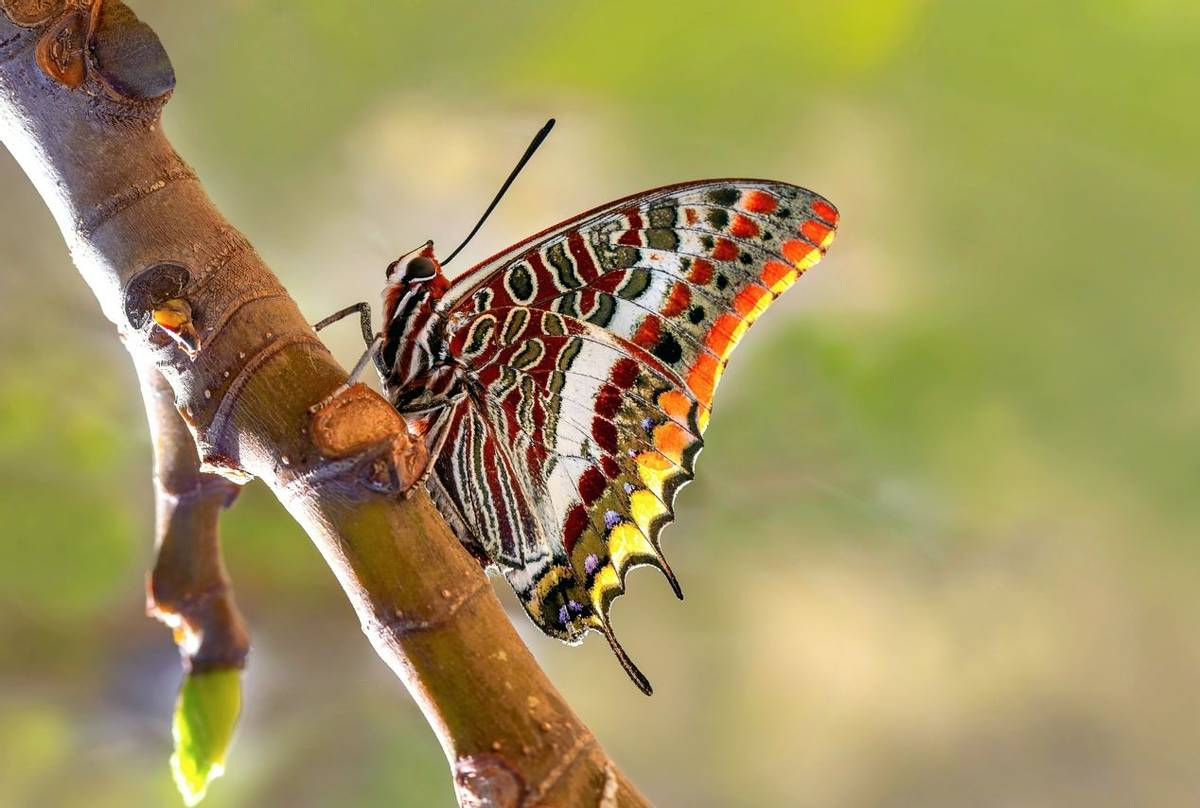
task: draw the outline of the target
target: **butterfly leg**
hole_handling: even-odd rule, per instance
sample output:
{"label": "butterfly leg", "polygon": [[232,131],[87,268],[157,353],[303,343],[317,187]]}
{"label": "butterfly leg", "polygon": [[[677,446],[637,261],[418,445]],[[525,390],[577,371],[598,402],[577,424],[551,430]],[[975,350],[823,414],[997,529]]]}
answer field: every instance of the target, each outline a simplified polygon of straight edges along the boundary
{"label": "butterfly leg", "polygon": [[[376,367],[382,376],[387,372],[377,345],[372,353],[372,347],[380,337],[372,329],[372,314],[370,304],[364,300],[340,310],[318,322],[312,327],[318,332],[324,328],[356,312],[359,314],[361,332],[364,343],[368,348],[368,354],[373,355]],[[357,373],[351,375],[352,379],[356,377]]]}
{"label": "butterfly leg", "polygon": [[370,305],[366,300],[342,309],[324,318],[313,326],[314,330],[319,332],[326,327],[341,320],[354,313],[358,313],[360,318],[360,325],[365,345],[371,345],[375,337],[372,327],[372,315]]}
{"label": "butterfly leg", "polygon": [[309,409],[315,413],[333,399],[345,392],[351,386],[366,367],[373,359],[377,366],[381,365],[379,350],[383,341],[383,335],[373,333],[370,304],[364,301],[339,310],[313,325],[314,331],[319,331],[355,313],[359,315],[361,332],[367,348],[352,370],[347,381],[341,385],[328,396]]}
{"label": "butterfly leg", "polygon": [[309,408],[309,411],[314,413],[322,408],[332,400],[338,397],[353,385],[358,377],[370,362],[377,357],[379,349],[384,338],[380,335],[371,339],[366,350],[351,371],[347,381],[337,387],[333,392],[316,404]]}
{"label": "butterfly leg", "polygon": [[446,440],[450,430],[448,428],[453,407],[447,405],[434,419],[419,439],[424,441],[429,448],[426,468],[414,485],[405,492],[405,498],[409,497],[413,491],[426,483],[434,468],[434,461],[440,452]]}

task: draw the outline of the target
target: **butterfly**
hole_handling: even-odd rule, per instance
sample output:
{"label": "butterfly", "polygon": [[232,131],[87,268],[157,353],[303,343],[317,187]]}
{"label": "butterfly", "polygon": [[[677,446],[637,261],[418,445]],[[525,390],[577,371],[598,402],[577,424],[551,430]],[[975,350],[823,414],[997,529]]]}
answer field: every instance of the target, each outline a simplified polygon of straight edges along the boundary
{"label": "butterfly", "polygon": [[[501,571],[533,621],[546,634],[576,645],[589,630],[603,634],[631,679],[648,695],[652,687],[616,640],[608,618],[612,601],[624,592],[627,571],[640,564],[659,568],[681,599],[681,589],[661,551],[660,534],[673,519],[675,495],[693,477],[717,386],[732,350],[774,300],[823,257],[835,234],[839,214],[831,203],[811,191],[786,183],[751,179],[721,179],[681,183],[635,194],[572,217],[495,255],[450,281],[430,241],[387,266],[382,331],[374,335],[367,303],[353,305],[317,324],[318,329],[357,310],[369,348],[354,375],[373,357],[386,396],[430,450],[425,482],[433,501],[461,543],[486,567]],[[551,119],[531,145],[467,240],[477,230],[552,126]]]}

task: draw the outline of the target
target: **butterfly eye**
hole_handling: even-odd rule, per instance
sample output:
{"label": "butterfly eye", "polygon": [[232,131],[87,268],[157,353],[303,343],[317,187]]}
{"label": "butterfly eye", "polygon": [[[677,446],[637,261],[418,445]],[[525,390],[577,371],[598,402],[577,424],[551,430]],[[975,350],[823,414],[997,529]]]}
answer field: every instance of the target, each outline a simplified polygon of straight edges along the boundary
{"label": "butterfly eye", "polygon": [[405,269],[404,278],[408,281],[422,281],[432,279],[436,274],[436,265],[433,260],[423,256],[417,256],[409,261]]}

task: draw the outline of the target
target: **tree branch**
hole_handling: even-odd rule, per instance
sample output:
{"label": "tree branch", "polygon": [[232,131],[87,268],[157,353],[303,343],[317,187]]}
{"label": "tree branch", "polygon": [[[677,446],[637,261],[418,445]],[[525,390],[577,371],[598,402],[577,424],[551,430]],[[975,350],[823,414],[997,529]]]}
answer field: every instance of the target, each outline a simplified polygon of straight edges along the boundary
{"label": "tree branch", "polygon": [[[243,482],[251,475],[262,478],[311,537],[347,593],[373,646],[416,698],[453,767],[461,805],[645,805],[645,800],[619,772],[537,665],[513,629],[479,567],[450,532],[422,489],[405,496],[425,461],[422,444],[410,440],[405,422],[383,399],[361,386],[352,388],[313,417],[308,409],[340,386],[347,377],[249,243],[213,207],[192,170],[173,152],[157,121],[174,84],[170,64],[154,34],[117,0],[0,0],[0,103],[4,142],[31,178],[57,221],[78,268],[140,365],[154,366],[169,386],[177,409],[196,441],[203,470]],[[192,328],[200,350],[184,350]]]}

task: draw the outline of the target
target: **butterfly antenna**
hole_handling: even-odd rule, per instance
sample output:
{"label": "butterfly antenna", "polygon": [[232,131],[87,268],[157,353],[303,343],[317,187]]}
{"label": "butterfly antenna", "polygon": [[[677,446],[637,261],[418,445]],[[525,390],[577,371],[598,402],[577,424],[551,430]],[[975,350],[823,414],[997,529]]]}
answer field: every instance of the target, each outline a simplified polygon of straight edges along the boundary
{"label": "butterfly antenna", "polygon": [[535,136],[520,159],[491,202],[477,223],[459,246],[445,260],[441,261],[442,267],[447,264],[465,247],[481,228],[521,171],[544,141],[555,124],[556,120],[551,117]]}

